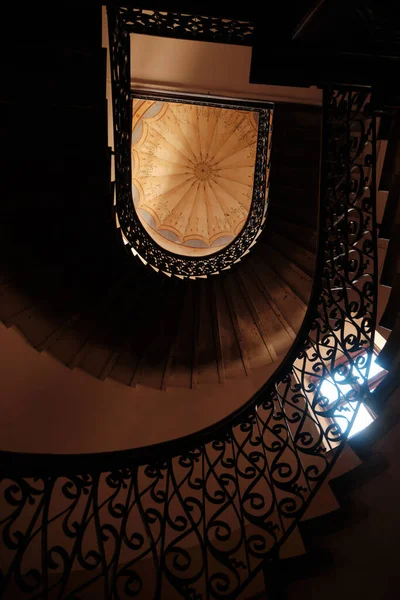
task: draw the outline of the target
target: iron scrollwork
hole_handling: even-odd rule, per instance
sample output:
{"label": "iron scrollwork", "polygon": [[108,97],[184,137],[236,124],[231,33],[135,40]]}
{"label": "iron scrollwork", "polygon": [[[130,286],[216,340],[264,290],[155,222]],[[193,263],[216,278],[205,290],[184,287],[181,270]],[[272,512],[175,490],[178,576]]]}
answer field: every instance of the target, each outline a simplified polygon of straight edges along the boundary
{"label": "iron scrollwork", "polygon": [[136,8],[121,8],[120,10],[129,32],[168,37],[251,46],[253,41],[254,29],[254,24],[248,21],[210,16],[185,14],[181,14]]}
{"label": "iron scrollwork", "polygon": [[[158,446],[97,457],[68,457],[65,461],[42,457],[29,465],[22,456],[7,464],[8,456],[2,456],[0,469],[2,562],[0,568],[1,598],[14,598],[16,589],[30,598],[84,598],[93,596],[113,599],[177,597],[216,600],[236,598],[266,562],[277,558],[283,543],[290,536],[338,457],[358,412],[343,413],[341,428],[332,419],[344,397],[358,407],[368,393],[368,367],[372,353],[376,314],[377,285],[375,211],[375,121],[367,92],[328,89],[324,91],[323,141],[319,243],[316,276],[308,312],[296,342],[278,371],[241,410],[208,430]],[[323,397],[322,384],[329,378],[338,398]],[[124,127],[123,111],[118,125]]]}

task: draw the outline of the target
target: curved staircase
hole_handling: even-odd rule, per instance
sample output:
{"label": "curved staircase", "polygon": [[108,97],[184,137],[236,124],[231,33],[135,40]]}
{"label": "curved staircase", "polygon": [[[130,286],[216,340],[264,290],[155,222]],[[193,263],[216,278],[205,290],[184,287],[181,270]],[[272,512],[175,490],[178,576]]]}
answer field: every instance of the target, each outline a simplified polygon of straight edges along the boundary
{"label": "curved staircase", "polygon": [[[3,236],[3,256],[9,257],[6,278],[0,289],[0,318],[7,326],[17,327],[37,351],[46,351],[71,368],[79,368],[100,379],[111,377],[129,386],[142,385],[160,389],[222,383],[227,379],[249,376],[254,371],[280,361],[291,346],[302,323],[310,295],[315,258],[319,164],[320,110],[296,105],[277,105],[275,109],[268,222],[262,238],[250,255],[232,270],[208,279],[192,281],[170,280],[145,268],[140,261],[124,254],[118,231],[113,231],[111,220],[112,187],[107,188],[105,174],[98,184],[103,194],[97,195],[95,186],[83,187],[81,179],[88,173],[94,157],[88,143],[87,159],[80,157],[80,170],[69,175],[69,185],[80,190],[69,205],[51,193],[54,183],[50,179],[46,183],[50,188],[46,195],[42,185],[25,196],[17,187],[8,202],[10,214]],[[296,156],[296,167],[290,160],[299,139],[304,157]],[[297,186],[296,176],[305,163],[308,176]],[[293,222],[292,209],[301,211],[303,224]],[[53,163],[49,163],[42,167],[54,173]],[[88,206],[81,211],[78,200]]]}
{"label": "curved staircase", "polygon": [[110,376],[129,385],[142,384],[164,389],[170,385],[193,387],[202,383],[223,383],[224,379],[249,375],[252,369],[264,366],[281,358],[290,347],[303,320],[311,288],[314,254],[296,245],[303,269],[288,259],[284,248],[273,245],[261,244],[254,256],[229,275],[199,283],[166,281],[128,263],[127,276],[109,289],[102,290],[103,296],[92,298],[72,298],[73,312],[56,311],[53,302],[49,313],[41,303],[34,301],[10,281],[2,285],[0,310],[1,318],[6,325],[17,327],[38,351],[47,351],[71,368],[78,367],[101,379]]}
{"label": "curved staircase", "polygon": [[[104,54],[98,51],[99,39],[87,44],[86,29],[92,31],[93,10],[81,11],[82,40],[51,40],[48,45],[72,48],[73,62],[82,66],[79,82],[86,93],[53,97],[54,105],[42,107],[48,91],[33,106],[36,119],[28,123],[30,137],[37,139],[36,154],[22,157],[18,140],[26,131],[26,123],[17,122],[22,106],[17,93],[6,98],[1,105],[2,129],[9,135],[1,156],[10,178],[1,235],[2,279],[0,283],[0,319],[9,327],[17,328],[37,351],[46,352],[70,368],[78,368],[99,379],[113,378],[126,385],[166,390],[212,385],[249,377],[260,370],[269,376],[293,345],[303,321],[310,298],[315,263],[320,146],[320,109],[291,105],[275,105],[267,228],[253,252],[233,269],[215,278],[193,281],[172,280],[152,272],[124,250],[113,221],[113,186],[109,184],[111,157],[105,143],[105,103],[84,78],[88,69],[100,80],[105,76]],[[273,397],[260,397],[254,413],[237,412],[218,439],[211,430],[204,431],[196,449],[185,438],[174,455],[171,444],[149,449],[117,454],[44,457],[2,453],[2,493],[11,507],[0,516],[7,547],[0,570],[0,595],[8,600],[27,597],[89,598],[123,598],[138,595],[140,579],[153,590],[164,567],[156,562],[160,538],[175,555],[170,573],[184,571],[190,553],[199,563],[208,552],[210,569],[218,559],[234,578],[239,576],[246,560],[249,573],[264,550],[265,539],[277,540],[281,534],[282,544],[253,579],[234,590],[240,600],[256,597],[281,598],[281,560],[304,554],[304,524],[340,508],[330,482],[360,465],[360,460],[348,444],[329,473],[333,450],[316,444],[306,426],[297,439],[298,414],[310,418],[307,394],[303,409],[297,373],[278,382]],[[62,113],[66,147],[61,155],[51,151],[57,138],[51,127],[40,128],[40,118],[56,118]],[[226,539],[251,540],[242,555],[222,550]],[[222,578],[213,589],[213,597],[229,597],[230,580]],[[49,48],[38,48],[31,42],[21,48],[21,55],[32,52],[31,70],[35,64],[35,51],[43,57]],[[273,509],[259,517],[270,491],[268,480],[273,481]],[[176,581],[167,580],[163,591],[166,597],[178,597]],[[122,589],[108,588],[108,577],[121,571]],[[182,587],[187,598],[199,597],[188,579]],[[328,473],[319,489],[315,466]],[[199,506],[210,513],[197,518]],[[132,531],[125,529],[129,517],[134,523]],[[72,59],[60,51],[60,62]],[[205,541],[197,534],[204,523],[204,534]],[[145,559],[138,565],[145,542]],[[296,525],[293,514],[303,515]],[[110,540],[118,547],[114,556]]]}

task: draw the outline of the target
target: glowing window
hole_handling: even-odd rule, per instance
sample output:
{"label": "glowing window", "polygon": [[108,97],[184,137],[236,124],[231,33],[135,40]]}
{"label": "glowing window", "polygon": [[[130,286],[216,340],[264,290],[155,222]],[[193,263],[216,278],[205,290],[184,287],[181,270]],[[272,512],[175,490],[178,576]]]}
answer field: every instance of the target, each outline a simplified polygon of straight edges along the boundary
{"label": "glowing window", "polygon": [[[339,394],[343,396],[343,400],[338,407],[334,414],[334,420],[343,433],[346,431],[349,421],[351,421],[354,413],[357,408],[358,402],[354,401],[353,402],[346,399],[347,394],[353,389],[351,385],[345,383],[341,383],[339,375],[334,382],[330,376],[324,380],[320,387],[320,394],[328,399],[332,403],[337,401]],[[358,411],[348,437],[352,437],[370,425],[376,417],[372,410],[364,404],[361,404]],[[375,390],[377,385],[381,380],[386,372],[383,368],[376,363],[377,354],[374,354],[371,361],[368,376],[369,387],[371,392]],[[351,371],[352,376],[361,382],[362,378],[360,374],[364,375],[366,367],[358,367],[354,365]],[[364,354],[359,356],[365,356]]]}

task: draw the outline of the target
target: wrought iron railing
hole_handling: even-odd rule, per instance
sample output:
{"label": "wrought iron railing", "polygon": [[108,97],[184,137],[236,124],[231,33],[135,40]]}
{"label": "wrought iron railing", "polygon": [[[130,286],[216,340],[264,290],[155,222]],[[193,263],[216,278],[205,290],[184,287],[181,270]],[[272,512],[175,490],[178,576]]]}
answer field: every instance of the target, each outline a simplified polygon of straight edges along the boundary
{"label": "wrought iron railing", "polygon": [[[0,465],[1,597],[14,599],[24,592],[28,598],[183,598],[209,599],[236,598],[267,563],[277,558],[283,543],[293,531],[337,459],[358,412],[342,413],[347,426],[337,426],[334,417],[345,396],[357,406],[368,397],[368,369],[372,354],[376,315],[377,283],[375,212],[375,120],[368,91],[324,90],[322,158],[318,253],[314,286],[307,315],[295,343],[273,378],[241,409],[216,425],[188,437],[147,448],[123,452],[84,456],[39,456],[2,453]],[[336,391],[335,399],[323,397],[321,387],[328,376]],[[121,134],[129,124],[122,109],[117,124]]]}
{"label": "wrought iron railing", "polygon": [[207,15],[198,15],[178,13],[147,9],[125,7],[117,9],[129,33],[135,33],[175,38],[234,44],[248,46],[252,46],[254,31],[254,24],[248,20],[229,18],[224,18]]}
{"label": "wrought iron railing", "polygon": [[[248,23],[208,17],[192,17],[152,11],[148,14],[143,10],[122,8],[109,11],[110,57],[113,89],[114,127],[116,186],[116,219],[123,235],[124,241],[143,262],[164,273],[182,278],[195,278],[219,273],[241,260],[258,239],[266,222],[268,173],[272,115],[272,104],[238,101],[229,104],[219,101],[217,106],[240,110],[253,111],[258,113],[258,131],[252,201],[248,217],[242,230],[232,242],[222,249],[206,256],[184,256],[170,252],[157,244],[142,225],[135,209],[132,196],[131,155],[131,127],[132,115],[130,57],[130,33],[141,32],[151,22],[149,33],[153,31],[159,35],[216,41],[244,44],[252,33],[252,26]],[[213,101],[197,99],[195,103],[201,105],[214,106]],[[175,101],[170,97],[169,102]]]}

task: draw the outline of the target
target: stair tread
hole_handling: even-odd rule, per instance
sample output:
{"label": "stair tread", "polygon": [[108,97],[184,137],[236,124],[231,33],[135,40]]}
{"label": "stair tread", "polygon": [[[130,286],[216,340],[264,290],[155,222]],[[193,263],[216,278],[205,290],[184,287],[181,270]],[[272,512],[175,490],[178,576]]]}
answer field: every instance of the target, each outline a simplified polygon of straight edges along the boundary
{"label": "stair tread", "polygon": [[400,273],[395,278],[385,309],[379,323],[384,328],[391,330],[394,328],[399,311],[400,303]]}
{"label": "stair tread", "polygon": [[398,371],[400,363],[400,314],[398,311],[396,320],[391,333],[384,347],[381,351],[376,362],[387,371],[396,370]]}
{"label": "stair tread", "polygon": [[330,473],[329,477],[329,481],[332,481],[337,478],[352,470],[358,466],[362,464],[362,461],[357,455],[351,448],[347,443],[338,459],[334,465]]}
{"label": "stair tread", "polygon": [[269,240],[279,251],[287,257],[290,256],[290,261],[299,267],[304,272],[311,277],[313,276],[315,261],[315,254],[297,244],[281,234],[274,231],[269,233]]}
{"label": "stair tread", "polygon": [[291,325],[295,332],[299,330],[306,312],[306,305],[276,273],[266,264],[265,260],[260,257],[254,256],[249,263],[256,272],[258,276],[268,291],[272,299],[282,312],[285,318]]}
{"label": "stair tread", "polygon": [[301,519],[302,522],[325,515],[336,510],[340,509],[340,504],[331,488],[328,480],[324,482],[308,508]]}
{"label": "stair tread", "polygon": [[219,279],[214,282],[215,286],[216,304],[217,302],[222,352],[225,376],[228,379],[250,374],[250,367],[247,355],[243,358],[241,346],[240,345],[242,341],[240,328],[235,314],[228,302],[229,295]]}
{"label": "stair tread", "polygon": [[198,384],[205,383],[218,383],[224,381],[223,361],[224,359],[222,352],[216,344],[216,339],[220,345],[222,343],[220,340],[221,335],[220,330],[221,325],[216,319],[218,313],[215,308],[214,290],[210,290],[211,282],[207,282],[205,286],[198,282],[198,295],[197,306],[199,311],[198,326],[198,346],[193,367],[196,370],[195,375],[195,379]]}
{"label": "stair tread", "polygon": [[198,339],[194,331],[195,324],[194,314],[195,310],[194,303],[194,286],[190,286],[188,292],[184,308],[183,308],[181,321],[177,332],[176,339],[166,386],[191,388],[196,386],[193,382],[193,368],[198,368],[194,366],[192,353],[194,348],[194,340],[198,343]]}
{"label": "stair tread", "polygon": [[253,300],[247,289],[245,279],[242,274],[238,273],[237,276],[237,281],[250,312],[253,320],[259,332],[265,347],[272,361],[276,360],[277,355],[272,343],[271,338],[268,332],[267,327],[263,320],[263,316],[258,307]]}
{"label": "stair tread", "polygon": [[397,173],[394,178],[388,194],[381,224],[379,230],[379,236],[388,239],[392,238],[392,229],[399,220],[396,216],[399,209],[400,199],[400,173]]}
{"label": "stair tread", "polygon": [[255,281],[249,276],[247,271],[243,271],[242,276],[246,284],[247,291],[259,313],[275,354],[279,356],[285,353],[289,348],[292,342],[292,334],[291,330],[287,328],[287,324],[279,312],[276,312],[276,307],[271,306],[269,299],[257,285]]}
{"label": "stair tread", "polygon": [[274,217],[274,230],[279,233],[280,233],[286,237],[289,237],[291,241],[295,241],[314,254],[316,253],[317,235],[316,229],[309,226],[299,225],[292,222],[288,221],[281,217]]}

